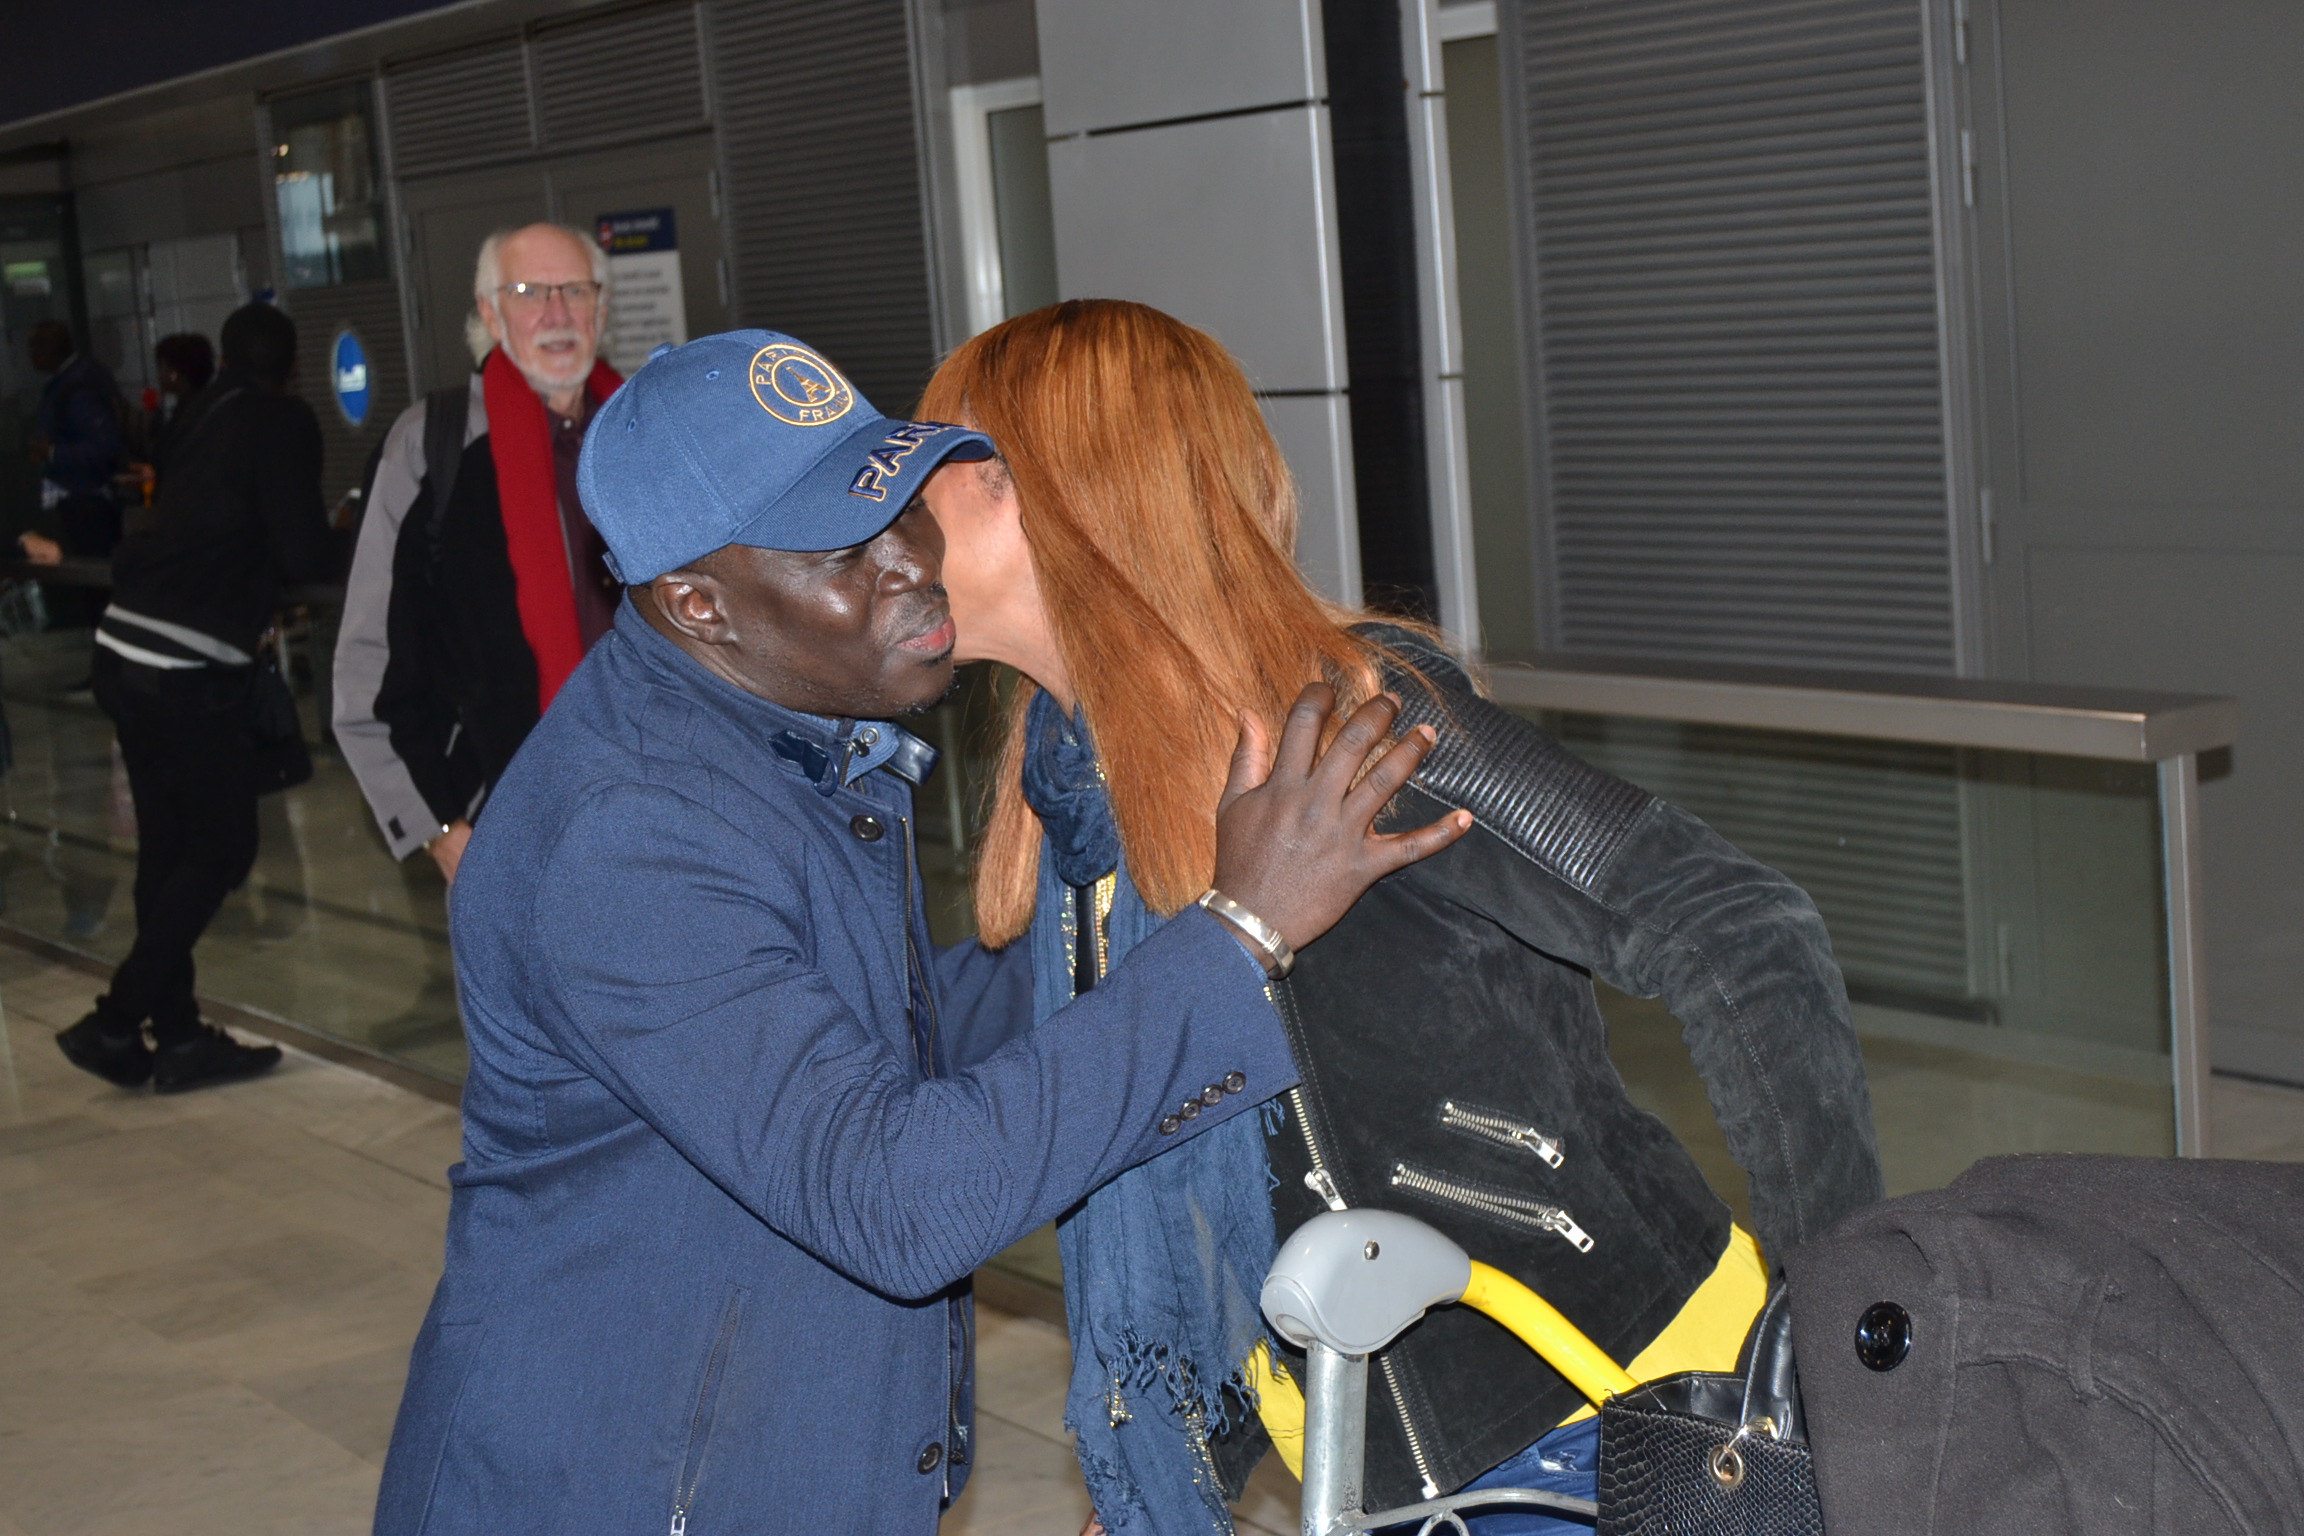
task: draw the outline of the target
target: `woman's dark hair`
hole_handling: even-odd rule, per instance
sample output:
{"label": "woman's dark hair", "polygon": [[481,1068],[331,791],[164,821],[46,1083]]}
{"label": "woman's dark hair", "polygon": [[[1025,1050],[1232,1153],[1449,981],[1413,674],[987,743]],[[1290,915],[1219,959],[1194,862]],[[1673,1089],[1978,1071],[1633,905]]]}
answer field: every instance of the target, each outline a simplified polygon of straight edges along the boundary
{"label": "woman's dark hair", "polygon": [[215,371],[215,351],[206,337],[197,333],[177,333],[162,338],[155,346],[155,359],[162,367],[172,369],[186,382],[186,394],[196,393],[210,381]]}
{"label": "woman's dark hair", "polygon": [[224,366],[245,371],[274,386],[284,386],[293,370],[296,355],[297,335],[294,322],[280,310],[266,303],[251,303],[236,310],[225,320],[221,332],[221,348]]}

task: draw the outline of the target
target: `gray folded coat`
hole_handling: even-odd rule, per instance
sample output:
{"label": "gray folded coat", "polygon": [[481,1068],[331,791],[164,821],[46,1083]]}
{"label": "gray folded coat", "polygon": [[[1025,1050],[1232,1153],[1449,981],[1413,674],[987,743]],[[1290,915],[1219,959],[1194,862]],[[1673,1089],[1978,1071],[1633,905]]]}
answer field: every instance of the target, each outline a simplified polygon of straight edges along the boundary
{"label": "gray folded coat", "polygon": [[1946,1189],[1894,1199],[1858,1213],[1788,1258],[1796,1353],[1826,1527],[1837,1536],[2010,1536],[2304,1533],[2304,1165],[2027,1155],[1982,1161]]}

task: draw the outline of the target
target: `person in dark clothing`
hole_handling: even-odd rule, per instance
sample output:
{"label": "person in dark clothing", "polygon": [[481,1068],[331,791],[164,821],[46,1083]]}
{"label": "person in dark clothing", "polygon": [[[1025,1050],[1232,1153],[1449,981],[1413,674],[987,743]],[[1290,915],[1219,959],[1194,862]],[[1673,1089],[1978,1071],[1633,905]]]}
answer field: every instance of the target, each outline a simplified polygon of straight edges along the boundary
{"label": "person in dark clothing", "polygon": [[167,335],[155,345],[159,406],[148,426],[156,466],[164,456],[167,433],[183,417],[184,407],[206,387],[216,373],[214,351],[206,336],[190,332]]}
{"label": "person in dark clothing", "polygon": [[295,327],[278,309],[255,303],[236,311],[223,326],[223,370],[181,413],[165,478],[154,506],[137,511],[115,557],[113,600],[97,628],[95,699],[115,723],[138,817],[137,940],[93,1012],[58,1037],[73,1064],[122,1086],[169,1092],[256,1075],[281,1059],[276,1046],[248,1047],[199,1019],[192,949],[229,892],[247,878],[257,850],[257,763],[251,711],[255,653],[278,605],[281,584],[324,577],[332,552],[320,488],[322,440],[311,408],[285,391],[295,359]]}
{"label": "person in dark clothing", "polygon": [[112,480],[125,461],[117,387],[109,371],[94,358],[76,349],[70,328],[58,321],[44,321],[32,329],[26,347],[34,369],[48,375],[37,409],[33,456],[42,468],[42,509],[56,525],[63,555],[102,556],[110,553],[120,538],[120,509],[111,492]]}

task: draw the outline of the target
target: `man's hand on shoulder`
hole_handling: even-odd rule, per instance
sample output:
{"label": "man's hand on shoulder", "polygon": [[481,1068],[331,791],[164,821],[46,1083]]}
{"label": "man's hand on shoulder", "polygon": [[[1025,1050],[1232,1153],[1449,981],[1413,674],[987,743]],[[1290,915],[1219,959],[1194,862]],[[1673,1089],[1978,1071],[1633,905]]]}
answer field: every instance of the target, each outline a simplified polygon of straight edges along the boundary
{"label": "man's hand on shoulder", "polygon": [[[1318,745],[1336,702],[1334,689],[1317,683],[1305,689],[1292,708],[1276,751],[1254,713],[1242,713],[1242,735],[1217,815],[1216,890],[1276,930],[1289,949],[1301,948],[1331,927],[1377,879],[1446,848],[1470,828],[1471,817],[1460,809],[1414,831],[1380,835],[1372,829],[1376,816],[1413,774],[1437,738],[1429,726],[1420,726],[1396,739],[1389,734],[1400,710],[1396,700],[1381,695],[1358,708],[1323,753]],[[1251,950],[1264,949],[1249,936]]]}

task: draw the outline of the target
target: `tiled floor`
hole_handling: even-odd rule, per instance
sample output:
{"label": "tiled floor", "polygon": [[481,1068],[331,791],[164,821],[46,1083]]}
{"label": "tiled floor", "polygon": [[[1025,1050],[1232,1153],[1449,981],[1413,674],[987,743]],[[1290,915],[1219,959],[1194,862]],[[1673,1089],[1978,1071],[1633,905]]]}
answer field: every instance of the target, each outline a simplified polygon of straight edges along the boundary
{"label": "tiled floor", "polygon": [[[67,1066],[50,1038],[89,1007],[96,981],[0,943],[0,1536],[323,1536],[366,1532],[410,1344],[437,1278],[448,1195],[443,1172],[458,1154],[455,1111],[350,1070],[293,1052],[278,1073],[255,1083],[168,1099],[113,1089]],[[952,1536],[1075,1536],[1088,1508],[1060,1421],[1069,1350],[1059,1328],[987,1309],[981,1321],[979,1472],[943,1527]],[[1242,1511],[1244,1530],[1292,1531],[1294,1484],[1269,1459]]]}
{"label": "tiled floor", "polygon": [[[457,1154],[457,1117],[447,1106],[298,1053],[267,1080],[171,1099],[114,1090],[66,1066],[50,1036],[84,1012],[98,985],[88,976],[0,945],[0,1536],[322,1536],[365,1532],[407,1355],[438,1270],[447,1199],[444,1171]],[[987,1309],[981,1321],[979,1468],[970,1490],[944,1521],[946,1536],[1074,1536],[1088,1511],[1060,1421],[1069,1351],[1058,1328]],[[2222,1154],[2304,1160],[2304,1093],[2219,1078],[2214,1100]],[[1268,1458],[1240,1511],[1242,1529],[1278,1536],[1293,1529],[1295,1486]]]}

